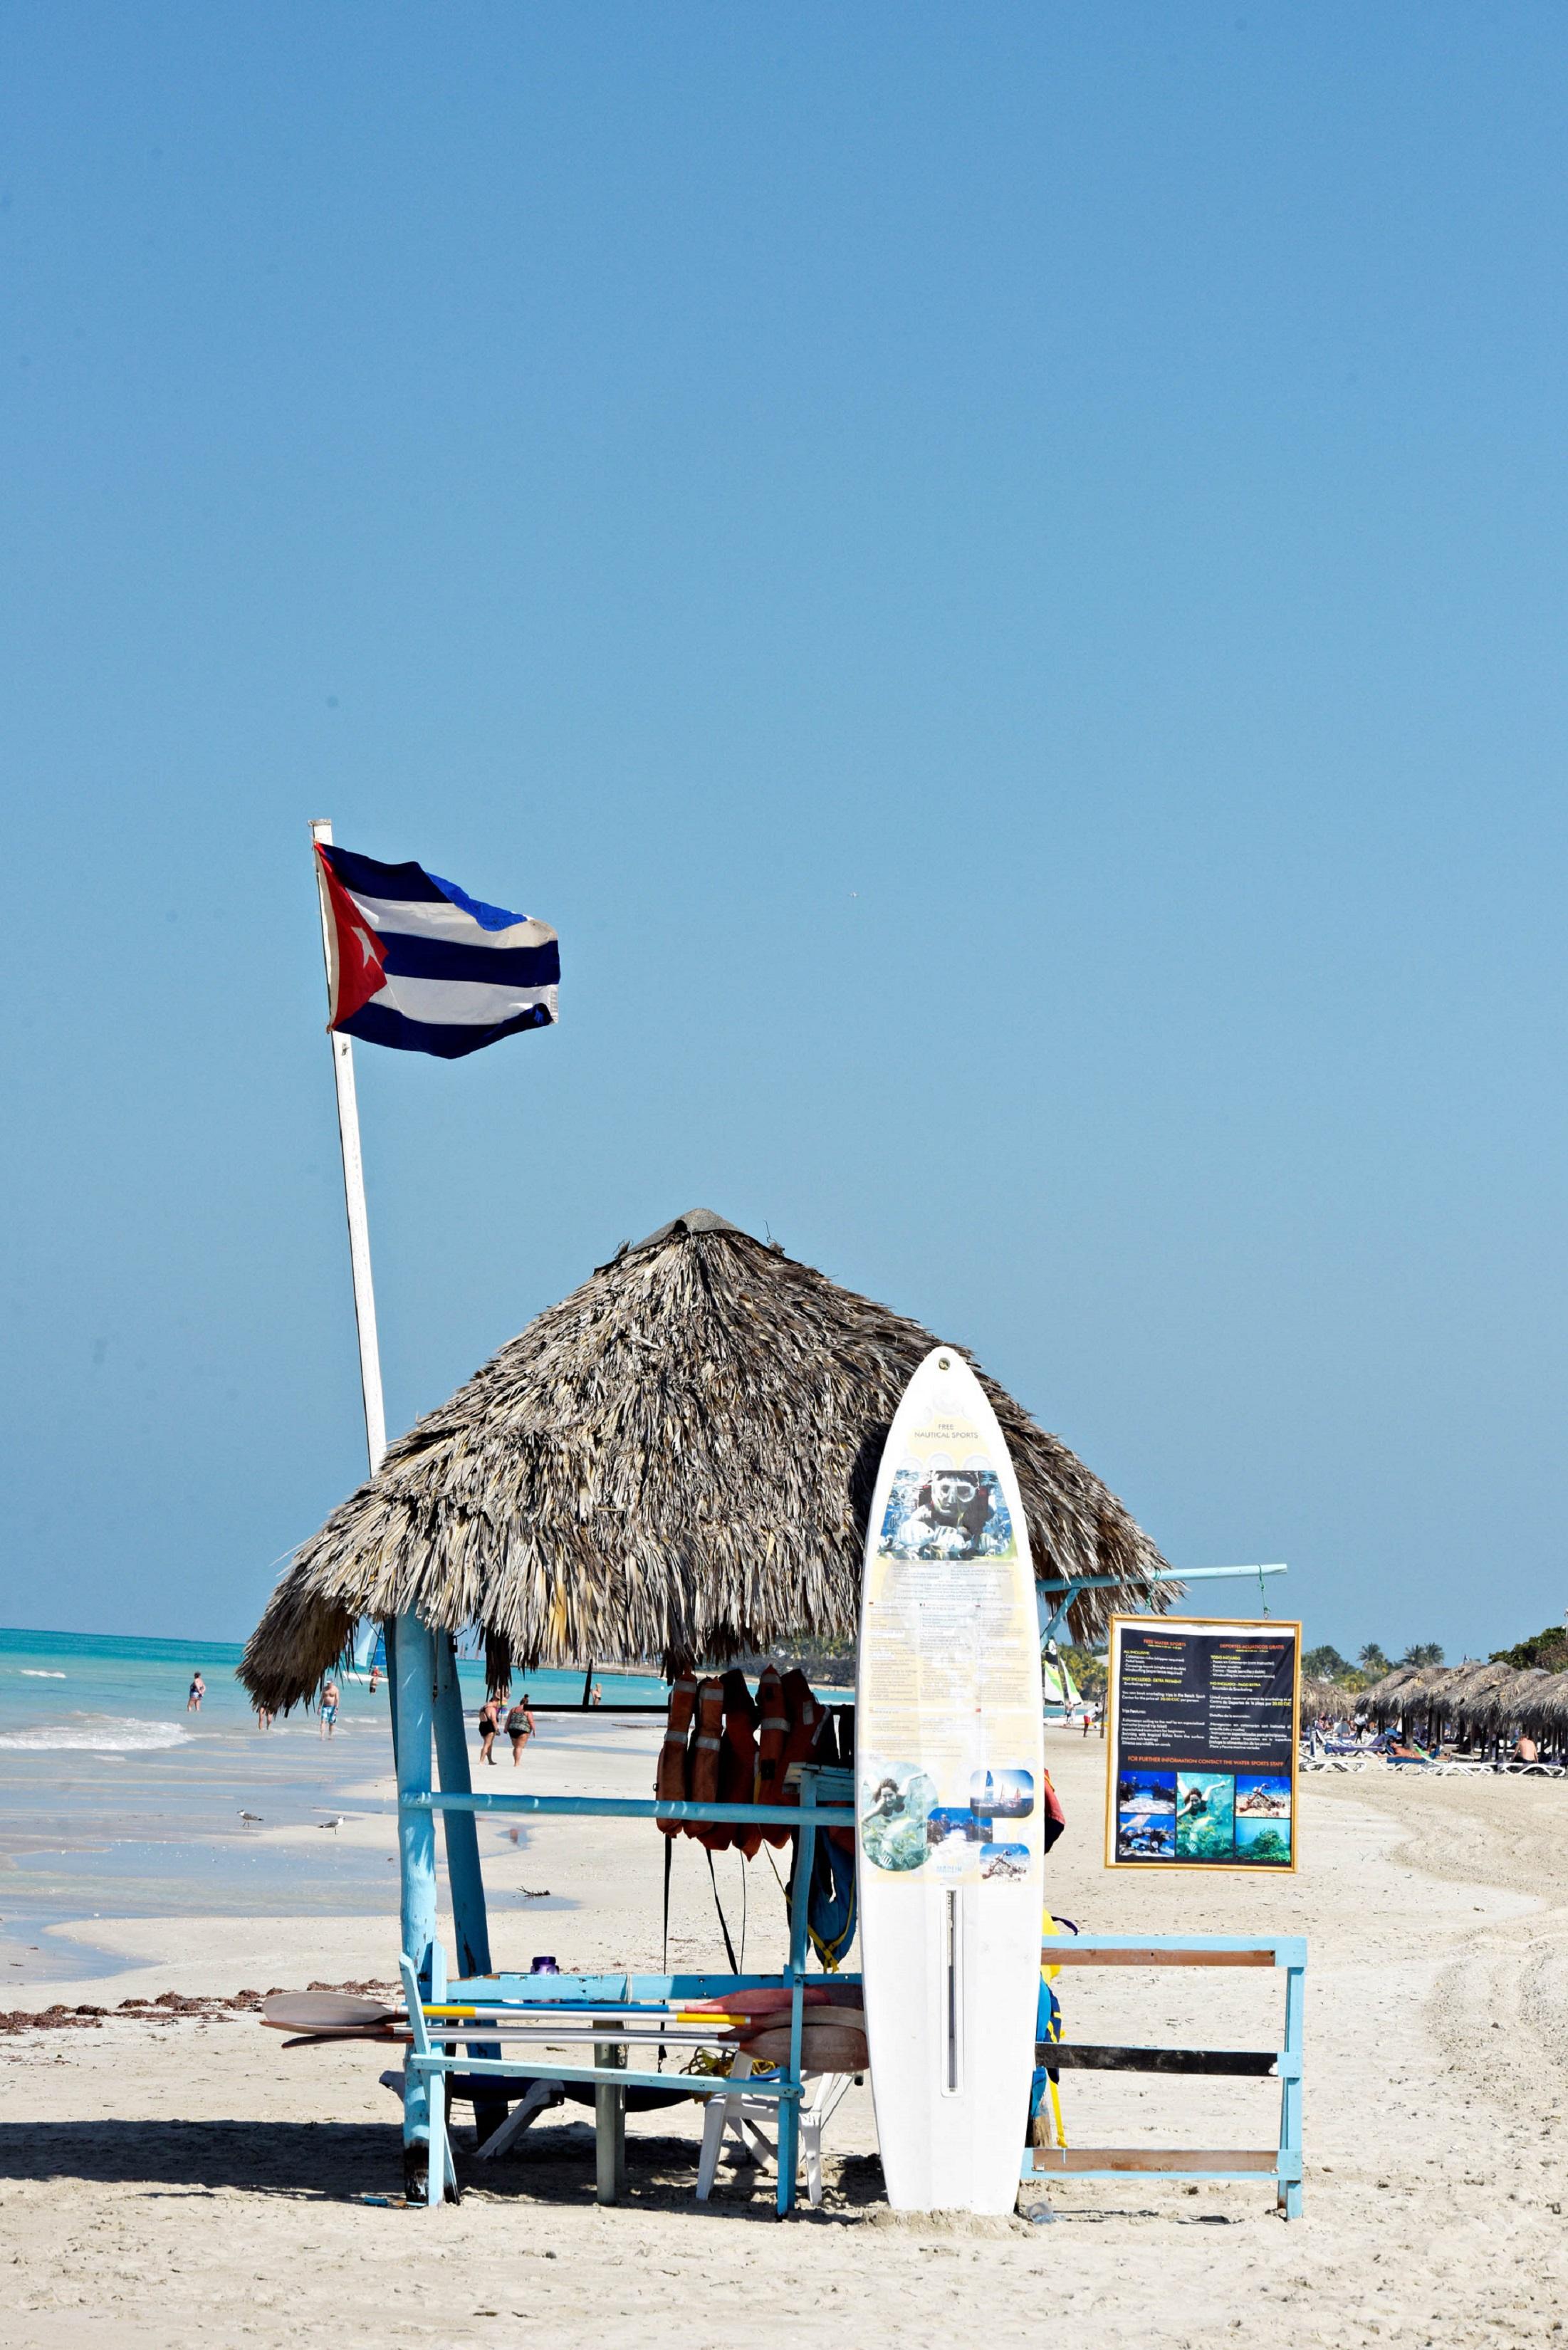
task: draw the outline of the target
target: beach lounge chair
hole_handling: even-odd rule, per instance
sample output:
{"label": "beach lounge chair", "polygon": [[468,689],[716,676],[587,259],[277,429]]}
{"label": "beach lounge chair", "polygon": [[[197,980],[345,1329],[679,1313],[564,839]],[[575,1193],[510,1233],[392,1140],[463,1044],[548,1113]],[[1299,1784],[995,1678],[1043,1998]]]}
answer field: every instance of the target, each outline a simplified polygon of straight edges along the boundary
{"label": "beach lounge chair", "polygon": [[[733,2094],[708,2100],[695,2197],[701,2202],[709,2199],[726,2131],[737,2141],[743,2161],[776,2159],[777,2102],[746,2095],[743,2085],[752,2073],[753,2058],[743,2053],[736,2055],[730,2078],[737,2085]],[[806,2074],[803,2079],[798,2137],[805,2164],[808,2200],[815,2209],[823,2200],[821,2150],[823,2129],[857,2076],[851,2074]],[[762,2126],[766,2122],[775,2126],[771,2137]]]}

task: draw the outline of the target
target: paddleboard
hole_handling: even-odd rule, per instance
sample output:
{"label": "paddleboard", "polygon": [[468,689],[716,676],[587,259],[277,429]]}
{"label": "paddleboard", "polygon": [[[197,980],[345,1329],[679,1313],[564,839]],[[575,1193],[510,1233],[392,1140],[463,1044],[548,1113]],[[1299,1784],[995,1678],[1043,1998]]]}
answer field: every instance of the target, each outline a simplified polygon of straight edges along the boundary
{"label": "paddleboard", "polygon": [[1017,1482],[998,1422],[973,1371],[954,1349],[939,1347],[916,1369],[888,1432],[869,1518],[860,1617],[856,1725],[859,1913],[869,2065],[885,2182],[894,2210],[1012,2211],[1026,2137],[1035,2031],[1043,1888],[1042,1683],[1034,1584]]}

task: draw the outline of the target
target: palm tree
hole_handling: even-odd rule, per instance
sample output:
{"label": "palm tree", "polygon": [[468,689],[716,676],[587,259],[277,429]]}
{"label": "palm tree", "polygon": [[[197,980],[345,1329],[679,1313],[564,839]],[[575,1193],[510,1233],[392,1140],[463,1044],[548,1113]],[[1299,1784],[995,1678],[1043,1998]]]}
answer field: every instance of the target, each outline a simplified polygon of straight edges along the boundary
{"label": "palm tree", "polygon": [[1362,1668],[1369,1673],[1382,1674],[1389,1669],[1388,1660],[1380,1644],[1374,1641],[1366,1644],[1358,1651],[1358,1661]]}

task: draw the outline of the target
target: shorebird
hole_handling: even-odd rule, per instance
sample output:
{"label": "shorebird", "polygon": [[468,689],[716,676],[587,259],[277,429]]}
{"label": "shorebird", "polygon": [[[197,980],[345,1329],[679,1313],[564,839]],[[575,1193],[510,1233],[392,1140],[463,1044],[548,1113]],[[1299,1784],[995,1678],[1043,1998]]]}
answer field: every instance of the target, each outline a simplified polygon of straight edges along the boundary
{"label": "shorebird", "polygon": [[241,1810],[238,1815],[245,1825],[256,1825],[263,1824],[263,1815],[256,1814],[247,1810]]}
{"label": "shorebird", "polygon": [[317,1824],[319,1828],[336,1831],[343,1822],[347,1815],[329,1815]]}

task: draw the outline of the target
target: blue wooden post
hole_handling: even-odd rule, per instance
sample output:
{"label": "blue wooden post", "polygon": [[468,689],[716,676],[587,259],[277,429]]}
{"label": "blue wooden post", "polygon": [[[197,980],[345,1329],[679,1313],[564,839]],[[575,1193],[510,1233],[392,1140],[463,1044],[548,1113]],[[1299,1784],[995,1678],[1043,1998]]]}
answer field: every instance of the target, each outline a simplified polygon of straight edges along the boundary
{"label": "blue wooden post", "polygon": [[[434,1814],[428,1809],[410,1808],[404,1798],[431,1792],[431,1738],[435,1667],[434,1645],[429,1629],[412,1614],[397,1618],[391,1665],[392,1704],[397,1725],[396,1745],[399,1821],[401,1947],[428,1996],[437,1928]],[[424,2077],[406,2071],[404,2098],[405,2193],[422,2201],[427,2192],[430,2149],[429,2093]]]}
{"label": "blue wooden post", "polygon": [[[804,1988],[808,1932],[809,1894],[815,1862],[816,1828],[808,1822],[798,1832],[794,1876],[792,1887],[790,1957],[787,1976],[792,1991],[788,2077],[797,2095],[779,2104],[776,2213],[783,2218],[793,2209],[798,2157]],[[817,1780],[815,1772],[802,1772],[802,1803],[809,1808],[815,1805]]]}
{"label": "blue wooden post", "polygon": [[1279,2207],[1287,2221],[1302,2216],[1303,2194],[1299,2168],[1303,2144],[1302,2066],[1303,2045],[1304,1965],[1292,1965],[1287,1968],[1285,2026],[1282,2064],[1280,2147],[1282,2156],[1293,2157],[1294,2176],[1282,2182],[1279,2191]]}
{"label": "blue wooden post", "polygon": [[399,1728],[396,1692],[396,1618],[387,1618],[382,1625],[382,1637],[387,1664],[389,1714],[393,1755],[395,1778],[399,1746]]}
{"label": "blue wooden post", "polygon": [[[457,1978],[488,1977],[492,1968],[486,1907],[479,1850],[476,1814],[470,1810],[448,1810],[443,1814],[448,1876],[452,1908]],[[440,1783],[442,1793],[472,1794],[472,1783],[454,1647],[451,1634],[435,1635],[435,1747]],[[493,2083],[488,2095],[475,2095],[476,2141],[482,2145],[504,2120],[508,2106],[504,2085]],[[468,2053],[472,2058],[500,2058],[502,2052],[499,2043],[469,2043]]]}
{"label": "blue wooden post", "polygon": [[[485,1900],[479,1854],[476,1816],[472,1812],[453,1810],[444,1813],[447,1866],[453,1916],[456,1976],[461,1978],[489,1975],[492,1965]],[[472,1783],[453,1642],[449,1633],[434,1636],[436,1670],[434,1720],[435,1747],[441,1792],[469,1794]]]}

